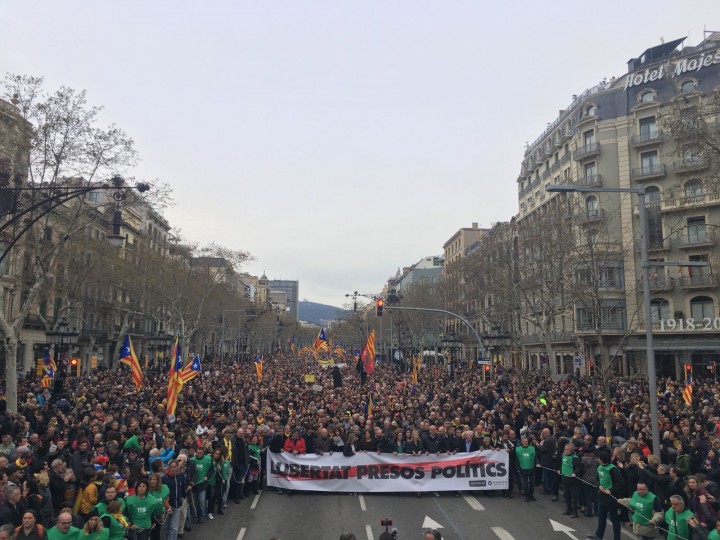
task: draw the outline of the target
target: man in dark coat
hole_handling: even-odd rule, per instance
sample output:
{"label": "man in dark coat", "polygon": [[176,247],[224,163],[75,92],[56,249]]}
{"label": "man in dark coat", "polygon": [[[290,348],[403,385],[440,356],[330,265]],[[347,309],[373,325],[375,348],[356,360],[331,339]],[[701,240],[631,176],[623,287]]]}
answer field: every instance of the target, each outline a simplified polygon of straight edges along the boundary
{"label": "man in dark coat", "polygon": [[231,459],[232,472],[231,470],[230,489],[234,496],[235,503],[239,504],[244,497],[245,479],[248,470],[249,454],[245,438],[245,430],[239,427],[233,440]]}

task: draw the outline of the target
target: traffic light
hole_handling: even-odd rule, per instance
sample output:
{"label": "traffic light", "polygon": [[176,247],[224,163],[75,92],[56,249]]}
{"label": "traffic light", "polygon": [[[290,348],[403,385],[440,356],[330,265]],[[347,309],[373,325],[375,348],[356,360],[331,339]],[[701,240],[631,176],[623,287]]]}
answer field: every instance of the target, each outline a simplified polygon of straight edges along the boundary
{"label": "traffic light", "polygon": [[70,360],[71,372],[72,374],[73,372],[75,376],[79,376],[80,370],[80,363],[78,358],[73,358]]}
{"label": "traffic light", "polygon": [[384,301],[380,298],[376,300],[376,316],[382,316],[383,312]]}
{"label": "traffic light", "polygon": [[692,365],[690,364],[685,364],[685,372],[689,374],[692,370]]}
{"label": "traffic light", "polygon": [[489,372],[491,368],[491,366],[487,364],[484,366],[484,370],[487,372]]}
{"label": "traffic light", "polygon": [[589,368],[592,368],[593,366],[594,365],[592,360],[588,361],[588,364]]}

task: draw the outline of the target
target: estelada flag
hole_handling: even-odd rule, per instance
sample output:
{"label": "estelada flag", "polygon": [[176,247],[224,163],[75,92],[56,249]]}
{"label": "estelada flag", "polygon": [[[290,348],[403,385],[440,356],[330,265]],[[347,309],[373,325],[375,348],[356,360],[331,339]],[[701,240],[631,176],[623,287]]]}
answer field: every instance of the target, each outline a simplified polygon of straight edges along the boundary
{"label": "estelada flag", "polygon": [[137,357],[134,351],[129,334],[126,334],[126,337],[123,346],[121,347],[119,355],[121,363],[128,365],[131,369],[132,377],[134,383],[137,389],[142,388],[142,371]]}
{"label": "estelada flag", "polygon": [[202,369],[199,355],[195,354],[190,364],[189,364],[180,371],[179,377],[183,385],[186,384],[197,376],[202,372]]}
{"label": "estelada flag", "polygon": [[328,351],[329,347],[324,328],[321,328],[319,333],[313,344],[313,349],[317,350],[323,350]]}
{"label": "estelada flag", "polygon": [[255,360],[255,362],[256,374],[259,381],[261,381],[263,376],[263,357],[262,355],[258,355]]}

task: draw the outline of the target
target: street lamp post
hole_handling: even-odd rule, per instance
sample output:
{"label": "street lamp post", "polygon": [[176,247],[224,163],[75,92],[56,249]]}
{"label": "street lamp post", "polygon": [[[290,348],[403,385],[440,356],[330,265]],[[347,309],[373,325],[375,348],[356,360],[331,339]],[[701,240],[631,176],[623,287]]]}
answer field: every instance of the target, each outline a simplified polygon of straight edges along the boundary
{"label": "street lamp post", "polygon": [[74,327],[68,331],[69,324],[66,318],[63,317],[57,324],[58,329],[46,332],[46,335],[48,342],[54,344],[54,353],[58,363],[62,363],[62,369],[65,368],[63,355],[65,351],[66,344],[69,350],[70,345],[75,345],[80,334]]}
{"label": "street lamp post", "polygon": [[631,188],[620,188],[582,187],[567,185],[548,185],[545,189],[549,192],[571,192],[624,193],[637,194],[638,200],[640,231],[640,242],[643,296],[646,340],[646,357],[650,404],[651,428],[652,432],[653,454],[660,459],[660,439],[658,419],[656,368],[652,324],[651,295],[649,277],[648,250],[647,234],[649,229],[645,201],[645,187]]}

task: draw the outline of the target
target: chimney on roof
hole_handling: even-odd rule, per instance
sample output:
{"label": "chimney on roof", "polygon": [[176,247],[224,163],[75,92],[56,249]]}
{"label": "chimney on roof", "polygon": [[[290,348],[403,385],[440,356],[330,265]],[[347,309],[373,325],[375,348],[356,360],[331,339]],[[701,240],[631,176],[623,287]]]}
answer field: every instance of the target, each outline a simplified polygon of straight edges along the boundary
{"label": "chimney on roof", "polygon": [[480,228],[477,226],[479,225],[478,222],[473,222],[472,225],[472,229],[476,229]]}

